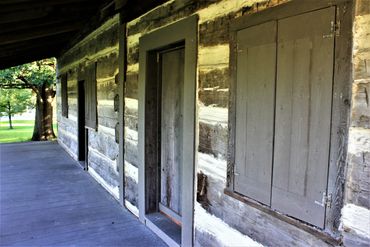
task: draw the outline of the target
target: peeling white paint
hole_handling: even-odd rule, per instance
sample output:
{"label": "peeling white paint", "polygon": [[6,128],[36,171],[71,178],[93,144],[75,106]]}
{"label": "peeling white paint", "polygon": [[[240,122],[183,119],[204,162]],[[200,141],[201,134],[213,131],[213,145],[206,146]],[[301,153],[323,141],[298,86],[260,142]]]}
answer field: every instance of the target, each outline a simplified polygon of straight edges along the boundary
{"label": "peeling white paint", "polygon": [[89,156],[93,157],[92,156],[94,155],[97,156],[101,159],[105,160],[112,168],[115,171],[117,171],[117,164],[116,160],[112,160],[103,154],[98,151],[99,150],[92,148],[94,147],[89,146],[88,151],[89,149]]}
{"label": "peeling white paint", "polygon": [[125,201],[125,205],[128,210],[137,217],[139,217],[139,209],[128,201],[126,199]]}
{"label": "peeling white paint", "polygon": [[356,127],[356,128],[350,128],[349,131],[348,152],[348,153],[355,154],[360,154],[363,152],[369,152],[370,150],[370,129],[360,128]]}
{"label": "peeling white paint", "polygon": [[[226,108],[218,107],[202,106],[198,106],[199,108],[199,121],[214,125],[219,124],[223,126],[223,127],[227,127],[228,123],[228,109]],[[129,98],[125,98],[125,107],[133,111],[137,111],[138,109],[138,101],[137,99]]]}
{"label": "peeling white paint", "polygon": [[226,184],[227,166],[227,161],[223,159],[214,157],[213,155],[198,152],[198,170],[201,170],[205,175],[214,177],[216,179],[225,184]]}
{"label": "peeling white paint", "polygon": [[137,147],[138,145],[138,141],[133,140],[129,139],[125,139],[125,142],[129,143],[133,146]]}
{"label": "peeling white paint", "polygon": [[138,183],[138,168],[134,166],[130,163],[126,161],[125,162],[125,175],[131,178],[137,183]]}
{"label": "peeling white paint", "polygon": [[131,110],[137,110],[138,108],[138,100],[133,98],[127,98],[126,96],[125,101],[125,107]]}
{"label": "peeling white paint", "polygon": [[68,117],[68,119],[72,121],[77,122],[77,116],[75,116],[71,114],[69,114]]}
{"label": "peeling white paint", "polygon": [[114,187],[108,184],[93,168],[89,167],[88,171],[95,180],[103,187],[117,200],[119,200],[119,190],[118,186]]}
{"label": "peeling white paint", "polygon": [[100,133],[108,135],[114,138],[115,138],[115,130],[114,128],[110,128],[102,125],[98,125],[98,133]]}
{"label": "peeling white paint", "polygon": [[135,130],[133,130],[127,127],[125,127],[125,138],[130,140],[135,141],[137,142],[138,140],[138,132]]}
{"label": "peeling white paint", "polygon": [[110,106],[114,106],[114,100],[98,100],[98,105]]}
{"label": "peeling white paint", "polygon": [[61,134],[69,138],[75,142],[77,142],[77,138],[76,134],[70,133],[72,132],[66,131],[66,130],[62,128],[58,128],[58,131],[59,135]]}
{"label": "peeling white paint", "polygon": [[195,203],[195,214],[194,219],[195,223],[195,227],[199,232],[209,234],[217,241],[220,246],[236,246],[259,247],[264,246],[255,241],[246,235],[245,235],[231,227],[220,219],[210,214],[203,208],[198,204],[200,203]]}
{"label": "peeling white paint", "polygon": [[203,106],[199,106],[199,121],[214,125],[219,124],[223,126],[223,127],[227,127],[228,125],[228,109],[226,108],[217,107]]}
{"label": "peeling white paint", "polygon": [[370,242],[370,210],[353,204],[348,204],[343,207],[342,211],[341,224],[340,228],[346,232],[351,232],[364,238],[369,240]]}

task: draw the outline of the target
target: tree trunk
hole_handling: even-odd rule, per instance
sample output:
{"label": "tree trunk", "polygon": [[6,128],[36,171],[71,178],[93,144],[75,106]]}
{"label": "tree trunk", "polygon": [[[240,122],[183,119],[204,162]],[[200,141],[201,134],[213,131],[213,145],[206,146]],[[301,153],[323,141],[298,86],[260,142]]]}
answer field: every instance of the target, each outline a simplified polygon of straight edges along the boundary
{"label": "tree trunk", "polygon": [[8,109],[8,113],[9,125],[9,129],[13,129],[12,123],[11,108],[10,102],[9,101],[7,102],[8,106],[7,104]]}
{"label": "tree trunk", "polygon": [[38,90],[39,92],[37,96],[36,103],[36,109],[34,130],[33,132],[32,141],[44,141],[53,139],[56,137],[53,130],[53,110],[52,103],[54,96],[54,92],[52,88],[45,85],[41,85]]}

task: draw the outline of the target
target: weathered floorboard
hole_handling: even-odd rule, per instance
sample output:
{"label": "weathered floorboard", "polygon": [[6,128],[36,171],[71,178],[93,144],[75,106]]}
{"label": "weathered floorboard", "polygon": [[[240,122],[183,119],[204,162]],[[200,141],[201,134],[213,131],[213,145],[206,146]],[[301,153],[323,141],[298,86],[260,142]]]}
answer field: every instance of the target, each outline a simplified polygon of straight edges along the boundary
{"label": "weathered floorboard", "polygon": [[55,142],[38,143],[0,144],[0,246],[72,246],[165,246],[165,244],[128,212],[120,207],[118,203],[68,156]]}

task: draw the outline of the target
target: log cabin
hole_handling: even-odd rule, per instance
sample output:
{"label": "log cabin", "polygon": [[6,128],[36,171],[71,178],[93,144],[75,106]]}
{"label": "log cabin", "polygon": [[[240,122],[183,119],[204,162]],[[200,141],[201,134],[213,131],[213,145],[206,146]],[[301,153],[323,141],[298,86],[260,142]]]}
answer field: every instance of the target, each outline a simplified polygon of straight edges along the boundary
{"label": "log cabin", "polygon": [[51,56],[57,57],[57,96],[58,142],[74,159],[124,207],[171,246],[368,246],[370,238],[370,3],[366,0],[146,0],[139,1],[115,0],[92,1],[78,0],[39,1],[31,0],[5,1],[0,2],[1,22],[0,69]]}

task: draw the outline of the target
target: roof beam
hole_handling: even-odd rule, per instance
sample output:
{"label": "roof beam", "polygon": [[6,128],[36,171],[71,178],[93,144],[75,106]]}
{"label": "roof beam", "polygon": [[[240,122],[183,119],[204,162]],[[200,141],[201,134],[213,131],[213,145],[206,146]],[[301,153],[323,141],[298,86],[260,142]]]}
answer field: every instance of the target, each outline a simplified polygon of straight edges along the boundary
{"label": "roof beam", "polygon": [[[29,9],[22,11],[18,11],[2,13],[0,16],[0,24],[7,23],[30,20],[46,17],[51,9],[49,8],[42,7],[40,8]],[[1,7],[4,8],[6,7]]]}
{"label": "roof beam", "polygon": [[[0,35],[6,35],[6,33],[25,31],[35,28],[42,28],[50,26],[57,26],[66,23],[66,18],[61,16],[56,16],[55,18],[51,19],[48,21],[44,21],[39,19],[35,20],[17,22],[13,25],[7,24],[0,24]],[[72,22],[76,23],[81,22],[81,18],[88,18],[89,16],[88,14],[84,13],[84,14],[77,16],[71,16],[68,18],[68,22]]]}
{"label": "roof beam", "polygon": [[38,38],[46,37],[58,34],[67,33],[67,32],[76,31],[81,28],[83,24],[74,22],[70,22],[62,25],[53,26],[55,25],[53,25],[42,28],[31,29],[27,31],[21,32],[16,32],[8,33],[1,35],[0,40],[0,45],[10,44],[13,43],[23,41],[30,40]]}
{"label": "roof beam", "polygon": [[68,40],[70,36],[74,34],[74,32],[70,32],[72,33],[66,33],[52,36],[43,38],[26,41],[18,42],[1,46],[0,60],[1,59],[5,57],[20,56],[21,56],[30,51],[38,50],[42,50],[46,48],[51,48],[52,46],[59,47],[60,47],[65,44]]}

